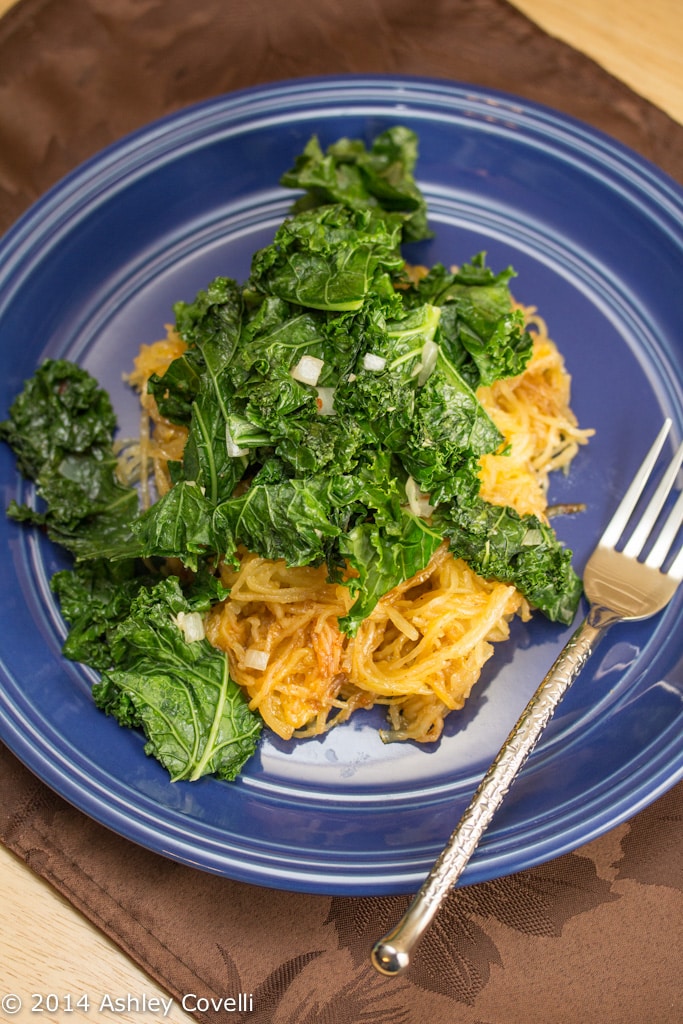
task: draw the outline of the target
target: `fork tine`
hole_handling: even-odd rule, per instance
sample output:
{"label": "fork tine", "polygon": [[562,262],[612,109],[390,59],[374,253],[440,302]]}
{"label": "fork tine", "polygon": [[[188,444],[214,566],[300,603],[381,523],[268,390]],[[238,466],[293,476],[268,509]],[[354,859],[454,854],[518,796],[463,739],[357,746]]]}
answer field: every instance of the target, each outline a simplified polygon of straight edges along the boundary
{"label": "fork tine", "polygon": [[671,427],[672,420],[667,417],[656,439],[646,456],[606,528],[599,542],[601,547],[615,547],[641,495]]}
{"label": "fork tine", "polygon": [[667,575],[680,582],[683,580],[683,549],[680,550],[670,568]]}
{"label": "fork tine", "polygon": [[677,500],[648,556],[645,560],[645,564],[649,567],[659,569],[663,563],[679,530],[683,524],[683,491],[678,494]]}
{"label": "fork tine", "polygon": [[[681,444],[663,476],[657,489],[642,516],[623,552],[628,557],[638,557],[675,483],[683,457],[683,444]],[[678,529],[677,526],[664,552],[665,555]],[[655,561],[654,566],[659,567],[663,558],[659,561]],[[665,534],[668,526],[668,522],[663,531]]]}

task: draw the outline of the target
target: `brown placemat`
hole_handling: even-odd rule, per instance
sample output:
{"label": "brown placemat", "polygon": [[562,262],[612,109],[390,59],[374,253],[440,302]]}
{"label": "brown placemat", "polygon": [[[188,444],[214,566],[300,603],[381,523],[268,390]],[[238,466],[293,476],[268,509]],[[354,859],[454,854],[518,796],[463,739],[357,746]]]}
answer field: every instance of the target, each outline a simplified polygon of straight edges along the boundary
{"label": "brown placemat", "polygon": [[634,818],[576,851],[536,868],[453,892],[425,938],[406,977],[382,979],[368,963],[371,944],[397,920],[408,901],[407,896],[339,898],[272,891],[216,877],[173,863],[117,837],[61,800],[35,778],[4,748],[0,748],[3,793],[0,808],[0,838],[107,934],[172,995],[178,1007],[189,994],[216,1000],[252,996],[248,1012],[198,1012],[199,1021],[217,1024],[399,1024],[679,1024],[682,1019],[681,940],[683,921],[683,785],[676,787]]}
{"label": "brown placemat", "polygon": [[[462,1024],[678,1024],[683,1017],[680,952],[683,912],[680,785],[633,819],[578,850],[540,867],[453,893],[406,977],[383,979],[370,968],[367,953],[375,937],[398,918],[408,897],[340,898],[273,892],[194,871],[135,846],[82,815],[37,780],[4,748],[0,748],[0,839],[65,896],[180,1001],[191,992],[209,1000],[251,995],[247,1009],[196,1012],[205,1023],[232,1020],[252,1024]],[[319,0],[314,4],[284,0],[192,0],[21,0],[0,22],[0,232],[60,177],[96,151],[156,117],[235,88],[301,75],[374,72],[442,77],[504,89],[579,117],[616,137],[683,181],[683,128],[577,52],[548,36],[504,0],[442,0],[425,5],[393,0]]]}

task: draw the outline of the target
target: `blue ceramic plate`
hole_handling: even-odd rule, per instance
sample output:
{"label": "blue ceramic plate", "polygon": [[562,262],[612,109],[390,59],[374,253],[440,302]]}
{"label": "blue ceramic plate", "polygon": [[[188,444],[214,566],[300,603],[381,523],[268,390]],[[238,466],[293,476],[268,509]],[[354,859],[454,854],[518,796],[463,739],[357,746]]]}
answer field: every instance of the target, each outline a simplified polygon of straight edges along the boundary
{"label": "blue ceramic plate", "polygon": [[[217,273],[245,279],[253,251],[270,240],[293,198],[276,184],[313,132],[326,144],[343,135],[369,138],[393,123],[407,124],[420,135],[419,181],[427,196],[435,239],[409,253],[412,260],[454,263],[485,249],[492,267],[515,266],[514,294],[544,315],[574,377],[574,407],[583,425],[596,428],[595,439],[553,489],[552,500],[587,502],[586,514],[555,521],[581,570],[589,550],[666,413],[673,417],[677,437],[683,425],[683,195],[670,179],[629,151],[579,122],[504,94],[444,82],[375,77],[291,81],[229,95],[154,124],[102,153],[54,188],[7,235],[0,251],[0,326],[3,350],[2,412],[44,356],[74,358],[94,373],[113,395],[124,437],[136,432],[136,401],[121,380],[140,344],[161,337],[175,300],[190,299]],[[512,641],[492,660],[465,711],[452,717],[437,748],[381,744],[374,714],[362,714],[324,739],[288,744],[267,737],[239,782],[170,783],[163,769],[143,753],[143,739],[95,710],[90,697],[91,675],[59,655],[64,629],[48,583],[62,556],[35,534],[2,521],[1,672],[2,738],[26,765],[73,804],[122,835],[173,859],[232,878],[279,888],[339,894],[374,894],[413,891],[423,878],[514,721],[569,634],[541,619],[514,627]],[[683,742],[681,597],[653,622],[614,629],[563,703],[463,876],[470,883],[523,869],[572,849],[631,816],[681,776]],[[0,452],[2,503],[25,495],[8,449]]]}

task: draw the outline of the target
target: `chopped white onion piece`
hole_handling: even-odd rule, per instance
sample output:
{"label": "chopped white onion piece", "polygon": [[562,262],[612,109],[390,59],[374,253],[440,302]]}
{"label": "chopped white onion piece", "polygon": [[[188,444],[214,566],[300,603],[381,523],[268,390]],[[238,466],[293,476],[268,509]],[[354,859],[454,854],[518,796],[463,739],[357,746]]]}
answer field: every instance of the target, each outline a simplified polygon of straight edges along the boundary
{"label": "chopped white onion piece", "polygon": [[203,640],[205,637],[205,633],[203,619],[199,612],[179,612],[174,621],[183,634],[186,643],[191,643]]}
{"label": "chopped white onion piece", "polygon": [[298,363],[290,371],[292,377],[299,382],[310,385],[316,386],[324,364],[323,360],[313,356],[305,355],[300,358]]}
{"label": "chopped white onion piece", "polygon": [[423,346],[421,357],[421,364],[417,380],[418,386],[422,386],[433,372],[438,356],[439,346],[434,340],[426,340]]}
{"label": "chopped white onion piece", "polygon": [[386,358],[369,352],[364,354],[363,363],[363,367],[365,370],[380,371],[384,369],[386,365]]}
{"label": "chopped white onion piece", "polygon": [[254,648],[250,648],[246,650],[244,657],[244,667],[261,671],[266,670],[269,660],[269,652],[260,650]]}
{"label": "chopped white onion piece", "polygon": [[248,454],[248,449],[238,446],[232,436],[228,424],[226,424],[226,429],[225,433],[226,439],[226,447],[229,457],[237,458]]}
{"label": "chopped white onion piece", "polygon": [[421,492],[415,480],[409,475],[405,486],[406,494],[410,511],[415,515],[421,518],[427,518],[432,514],[434,507],[430,505],[427,496]]}
{"label": "chopped white onion piece", "polygon": [[334,400],[335,388],[331,387],[317,387],[318,401],[318,413],[321,415],[333,415],[335,411],[334,408]]}

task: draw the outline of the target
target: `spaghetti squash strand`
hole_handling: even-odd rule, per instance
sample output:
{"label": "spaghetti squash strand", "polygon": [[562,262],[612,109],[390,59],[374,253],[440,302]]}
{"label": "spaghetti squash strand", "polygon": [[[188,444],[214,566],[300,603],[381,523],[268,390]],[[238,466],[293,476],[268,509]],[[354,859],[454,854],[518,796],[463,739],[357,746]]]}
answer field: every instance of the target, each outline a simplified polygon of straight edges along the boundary
{"label": "spaghetti squash strand", "polygon": [[[284,564],[244,553],[238,570],[223,568],[223,583],[231,588],[231,596],[209,614],[206,627],[208,640],[228,653],[233,677],[246,689],[253,707],[258,708],[268,725],[282,738],[321,733],[345,718],[357,708],[418,695],[430,699],[434,712],[411,738],[436,739],[441,730],[443,711],[462,707],[483,665],[492,652],[492,642],[506,638],[508,620],[523,609],[523,600],[514,588],[479,578],[443,544],[419,579],[407,581],[384,596],[353,638],[340,632],[337,620],[347,612],[350,602],[347,588],[327,581],[325,567],[290,570]],[[256,649],[269,655],[264,668],[250,669],[248,653]],[[308,580],[305,596],[300,596],[304,577]],[[287,593],[289,579],[296,598]],[[408,739],[406,726],[400,736]]]}
{"label": "spaghetti squash strand", "polygon": [[531,306],[524,310],[527,325],[533,329],[534,341],[531,358],[524,372],[516,377],[498,381],[491,386],[478,388],[477,397],[505,437],[505,453],[485,455],[481,460],[482,498],[494,504],[507,504],[522,514],[533,514],[545,519],[549,478],[553,471],[567,468],[581,446],[586,444],[593,431],[579,428],[576,418],[570,406],[571,379],[565,368],[563,359],[553,341],[549,338],[545,322]]}

